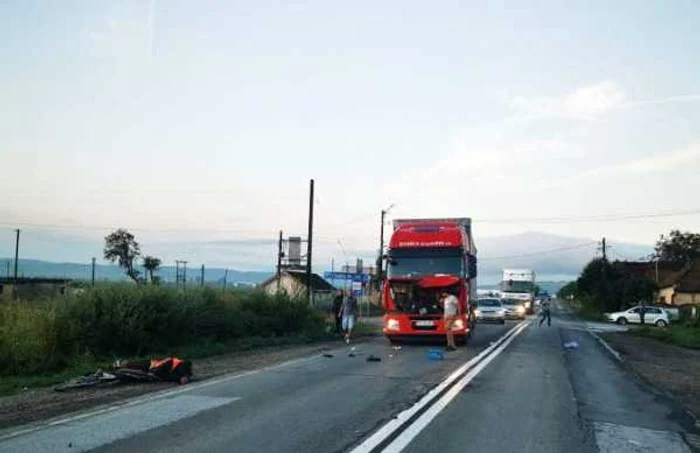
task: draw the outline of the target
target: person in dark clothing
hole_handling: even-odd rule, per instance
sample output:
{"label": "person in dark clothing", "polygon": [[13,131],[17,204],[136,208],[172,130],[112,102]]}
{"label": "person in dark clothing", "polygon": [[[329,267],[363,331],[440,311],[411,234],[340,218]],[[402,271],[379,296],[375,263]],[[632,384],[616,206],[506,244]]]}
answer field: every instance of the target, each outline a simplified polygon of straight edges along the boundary
{"label": "person in dark clothing", "polygon": [[539,326],[541,326],[545,320],[545,317],[547,320],[547,325],[551,327],[551,321],[550,302],[548,301],[543,301],[541,305],[541,318],[539,324]]}
{"label": "person in dark clothing", "polygon": [[343,291],[338,291],[332,302],[331,310],[334,320],[335,324],[335,328],[338,335],[342,337],[343,335],[342,323],[342,319],[340,313],[343,301]]}

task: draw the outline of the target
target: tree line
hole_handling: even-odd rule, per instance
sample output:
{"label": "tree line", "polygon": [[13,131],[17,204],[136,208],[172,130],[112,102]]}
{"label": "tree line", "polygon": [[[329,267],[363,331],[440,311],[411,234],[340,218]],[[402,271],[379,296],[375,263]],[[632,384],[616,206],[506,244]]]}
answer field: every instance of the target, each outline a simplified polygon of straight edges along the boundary
{"label": "tree line", "polygon": [[[654,297],[657,290],[657,282],[646,275],[635,274],[622,262],[617,261],[611,262],[604,258],[596,258],[589,262],[584,268],[577,280],[573,281],[562,287],[557,296],[568,299],[574,298],[580,301],[587,309],[596,311],[600,313],[615,311],[637,303],[650,303],[654,301]],[[689,265],[693,262],[700,259],[700,234],[673,230],[667,235],[662,235],[656,243],[653,258],[675,270],[680,270]]]}

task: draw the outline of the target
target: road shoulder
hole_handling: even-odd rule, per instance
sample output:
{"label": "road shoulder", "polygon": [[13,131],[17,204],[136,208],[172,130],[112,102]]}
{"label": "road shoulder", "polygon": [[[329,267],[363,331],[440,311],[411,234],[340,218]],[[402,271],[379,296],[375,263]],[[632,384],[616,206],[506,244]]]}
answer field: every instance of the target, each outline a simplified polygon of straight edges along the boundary
{"label": "road shoulder", "polygon": [[[696,420],[700,410],[700,385],[697,380],[700,375],[700,351],[681,347],[661,342],[653,339],[631,335],[626,333],[611,333],[598,333],[614,350],[618,352],[628,366],[647,383],[660,390],[689,412],[689,416]],[[700,430],[700,422],[695,423],[695,429]]]}
{"label": "road shoulder", "polygon": [[[54,386],[30,390],[19,394],[0,398],[0,433],[17,426],[45,421],[49,419],[105,406],[124,403],[129,400],[151,393],[177,389],[177,384],[159,382],[117,386],[105,388],[88,388],[62,393],[54,391]],[[205,381],[215,377],[245,372],[275,365],[285,362],[322,353],[325,349],[338,346],[341,341],[329,341],[318,343],[280,347],[272,347],[199,359],[195,361],[195,374],[198,381]]]}

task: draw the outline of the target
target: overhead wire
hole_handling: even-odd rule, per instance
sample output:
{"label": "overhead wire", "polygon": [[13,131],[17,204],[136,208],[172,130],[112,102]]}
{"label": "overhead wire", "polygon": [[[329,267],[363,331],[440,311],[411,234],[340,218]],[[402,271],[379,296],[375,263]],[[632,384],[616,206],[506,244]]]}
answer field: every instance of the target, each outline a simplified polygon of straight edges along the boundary
{"label": "overhead wire", "polygon": [[480,261],[502,260],[505,259],[514,259],[526,257],[542,255],[556,253],[566,251],[575,250],[599,244],[594,241],[574,246],[563,247],[559,248],[540,251],[516,255],[503,256],[493,257],[479,258]]}

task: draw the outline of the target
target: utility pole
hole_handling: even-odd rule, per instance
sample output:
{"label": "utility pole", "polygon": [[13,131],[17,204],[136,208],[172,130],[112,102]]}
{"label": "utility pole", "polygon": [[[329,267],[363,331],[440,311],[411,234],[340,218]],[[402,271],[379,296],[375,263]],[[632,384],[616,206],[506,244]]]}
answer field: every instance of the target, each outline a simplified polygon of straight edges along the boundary
{"label": "utility pole", "polygon": [[602,253],[602,257],[604,261],[607,261],[607,255],[606,242],[606,238],[604,237],[603,236],[601,245]]}
{"label": "utility pole", "polygon": [[383,260],[384,238],[384,232],[385,220],[386,214],[395,206],[392,204],[387,208],[381,210],[380,240],[378,257],[376,265],[377,279],[377,289],[380,290],[383,279]]}
{"label": "utility pole", "polygon": [[226,290],[227,280],[228,271],[228,268],[226,268],[224,277],[223,286],[223,292],[227,291]]}
{"label": "utility pole", "polygon": [[281,279],[281,273],[283,253],[283,232],[281,229],[279,233],[278,248],[277,273],[277,293],[280,289]]}
{"label": "utility pole", "polygon": [[19,228],[15,230],[16,234],[15,259],[14,262],[14,278],[15,288],[18,282],[18,254],[19,248],[20,232]]}
{"label": "utility pole", "polygon": [[201,266],[200,287],[201,285],[203,288],[204,284],[205,270],[205,266],[203,263]]}
{"label": "utility pole", "polygon": [[[183,289],[185,289],[186,283],[186,267],[187,261],[177,260],[176,261],[176,287],[180,286],[178,285],[181,280],[183,284]],[[180,266],[182,263],[182,269]]]}
{"label": "utility pole", "polygon": [[9,259],[6,263],[6,276],[9,280],[10,274],[10,263]]}
{"label": "utility pole", "polygon": [[310,181],[309,208],[308,228],[307,245],[307,261],[306,265],[307,285],[307,298],[310,304],[313,302],[312,297],[312,281],[311,277],[312,271],[312,246],[313,224],[314,191],[314,181],[312,178]]}
{"label": "utility pole", "polygon": [[96,259],[94,256],[91,260],[92,264],[91,275],[91,285],[94,286],[95,284],[95,271]]}

